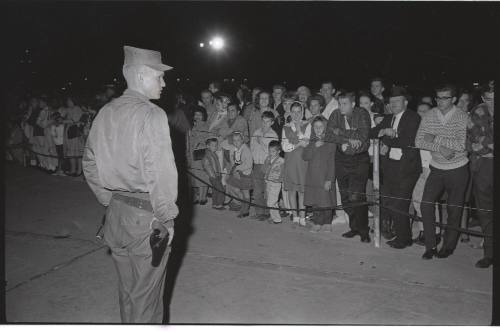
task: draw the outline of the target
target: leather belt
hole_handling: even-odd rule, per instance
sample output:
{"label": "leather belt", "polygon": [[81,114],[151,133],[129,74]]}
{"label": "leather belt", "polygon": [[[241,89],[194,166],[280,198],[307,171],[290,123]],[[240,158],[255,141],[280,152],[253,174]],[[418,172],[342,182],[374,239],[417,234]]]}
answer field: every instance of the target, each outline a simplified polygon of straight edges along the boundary
{"label": "leather belt", "polygon": [[121,201],[128,205],[147,211],[153,213],[153,209],[150,201],[141,199],[139,198],[133,197],[117,194],[113,194],[113,198]]}

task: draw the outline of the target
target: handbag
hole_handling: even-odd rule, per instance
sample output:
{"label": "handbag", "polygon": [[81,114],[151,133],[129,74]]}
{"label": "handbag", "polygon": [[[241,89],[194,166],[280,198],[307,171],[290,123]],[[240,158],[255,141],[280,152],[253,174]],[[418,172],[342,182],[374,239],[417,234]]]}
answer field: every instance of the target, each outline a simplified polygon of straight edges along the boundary
{"label": "handbag", "polygon": [[77,125],[73,125],[69,126],[67,134],[69,140],[70,139],[71,139],[82,136],[82,133],[80,129]]}

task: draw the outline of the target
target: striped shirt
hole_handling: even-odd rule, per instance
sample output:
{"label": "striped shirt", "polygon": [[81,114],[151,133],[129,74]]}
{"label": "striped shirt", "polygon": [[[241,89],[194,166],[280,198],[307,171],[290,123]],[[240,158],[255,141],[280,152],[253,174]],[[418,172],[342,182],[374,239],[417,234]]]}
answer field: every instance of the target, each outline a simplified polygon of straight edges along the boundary
{"label": "striped shirt", "polygon": [[[434,108],[425,114],[421,122],[415,138],[415,146],[421,149],[431,151],[432,158],[429,164],[436,168],[444,170],[454,169],[462,166],[468,163],[467,153],[465,148],[466,136],[466,128],[468,120],[467,113],[453,105],[453,108],[444,116],[438,108]],[[440,144],[441,145],[454,151],[454,156],[448,161],[439,151]],[[431,134],[436,136],[432,143],[427,142],[423,139],[425,134]]]}

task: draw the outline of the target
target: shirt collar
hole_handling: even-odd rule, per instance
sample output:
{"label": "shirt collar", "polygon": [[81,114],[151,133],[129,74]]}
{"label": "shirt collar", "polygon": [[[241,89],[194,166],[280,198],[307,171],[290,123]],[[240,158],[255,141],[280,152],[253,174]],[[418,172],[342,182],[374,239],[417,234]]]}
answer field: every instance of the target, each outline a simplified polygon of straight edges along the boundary
{"label": "shirt collar", "polygon": [[405,111],[406,113],[406,110],[403,110],[403,111],[395,115],[396,119],[400,119],[402,116]]}
{"label": "shirt collar", "polygon": [[144,101],[149,101],[149,100],[146,96],[139,92],[131,89],[126,89],[123,94],[125,95],[132,96],[136,97]]}

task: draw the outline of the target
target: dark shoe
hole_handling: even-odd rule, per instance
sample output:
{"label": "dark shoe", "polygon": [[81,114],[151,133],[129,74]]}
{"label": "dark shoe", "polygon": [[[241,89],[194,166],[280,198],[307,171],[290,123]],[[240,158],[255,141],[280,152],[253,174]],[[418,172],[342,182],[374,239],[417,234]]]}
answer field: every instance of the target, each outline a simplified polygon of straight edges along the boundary
{"label": "dark shoe", "polygon": [[240,211],[241,209],[241,205],[232,205],[230,204],[229,206],[229,210],[232,211]]}
{"label": "dark shoe", "polygon": [[413,243],[412,239],[406,242],[401,241],[397,239],[393,240],[395,241],[390,241],[388,242],[391,247],[397,249],[403,249],[407,247],[410,247]]}
{"label": "dark shoe", "polygon": [[433,248],[433,249],[425,251],[423,255],[422,254],[422,259],[429,260],[436,256],[437,252],[436,248]]}
{"label": "dark shoe", "polygon": [[425,244],[425,240],[423,231],[420,231],[420,232],[417,238],[413,239],[413,243],[415,243],[417,245],[424,246]]}
{"label": "dark shoe", "polygon": [[268,216],[264,215],[260,215],[257,219],[259,221],[266,221],[268,218],[269,220]]}
{"label": "dark shoe", "polygon": [[283,218],[288,216],[290,214],[286,211],[280,211],[280,216]]}
{"label": "dark shoe", "polygon": [[195,200],[194,202],[193,200],[193,205],[199,204],[199,200]]}
{"label": "dark shoe", "polygon": [[365,235],[360,235],[361,239],[359,240],[364,243],[370,243],[371,241],[371,239],[369,235],[367,234]]}
{"label": "dark shoe", "polygon": [[212,207],[213,209],[220,210],[225,210],[227,209],[223,206],[219,206],[217,207]]}
{"label": "dark shoe", "polygon": [[352,238],[357,235],[360,235],[357,231],[351,230],[347,232],[343,234],[342,233],[342,237],[348,238]]}
{"label": "dark shoe", "polygon": [[436,257],[441,258],[446,258],[452,254],[453,254],[453,250],[445,249],[441,249],[436,255]]}
{"label": "dark shoe", "polygon": [[199,204],[202,205],[206,205],[207,204],[207,200],[202,200],[204,201],[200,201]]}
{"label": "dark shoe", "polygon": [[395,237],[395,233],[392,230],[392,224],[390,220],[382,220],[380,227],[381,234],[385,239],[389,240],[394,238]]}
{"label": "dark shoe", "polygon": [[387,241],[386,240],[386,244],[388,244],[390,246],[398,240],[395,238],[394,239]]}
{"label": "dark shoe", "polygon": [[242,213],[244,214],[241,213],[236,217],[240,218],[244,218],[249,216],[249,213]]}
{"label": "dark shoe", "polygon": [[480,268],[487,268],[491,265],[493,265],[493,259],[488,257],[484,257],[486,258],[483,258],[477,262],[476,261],[475,267]]}

